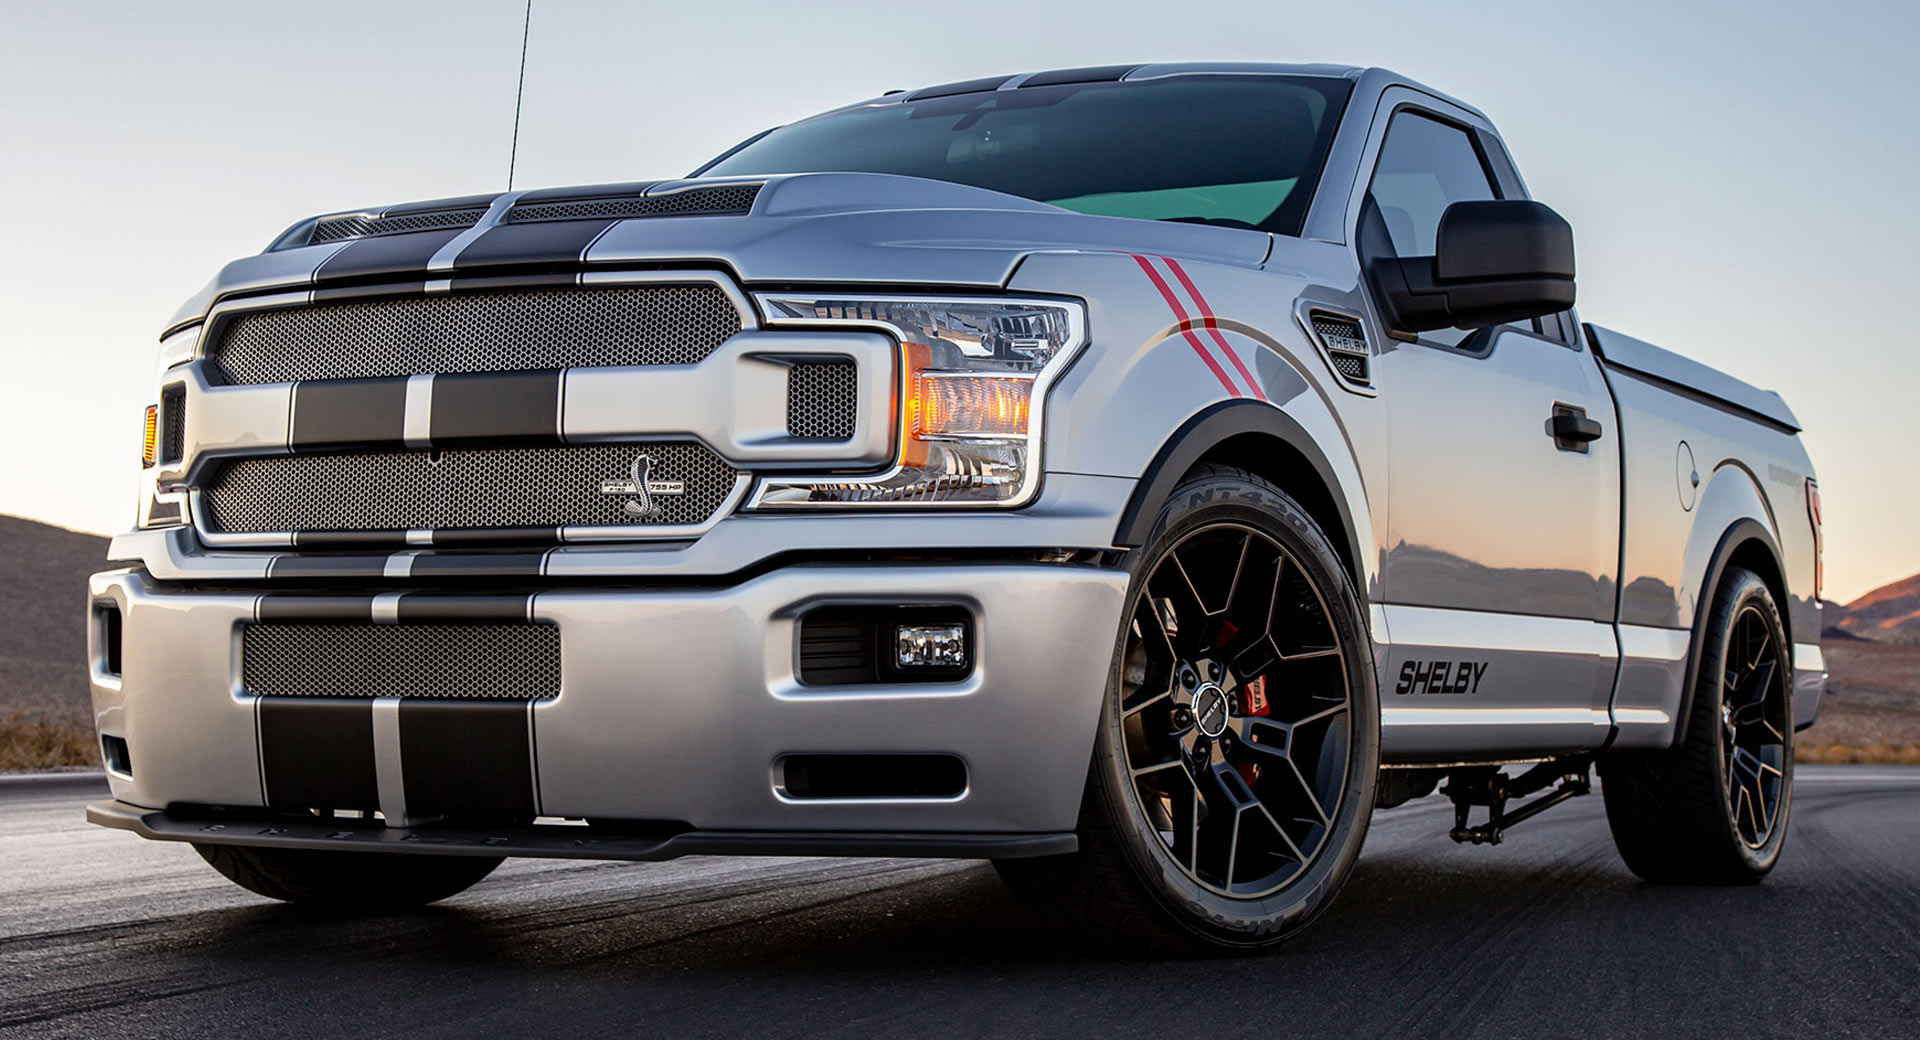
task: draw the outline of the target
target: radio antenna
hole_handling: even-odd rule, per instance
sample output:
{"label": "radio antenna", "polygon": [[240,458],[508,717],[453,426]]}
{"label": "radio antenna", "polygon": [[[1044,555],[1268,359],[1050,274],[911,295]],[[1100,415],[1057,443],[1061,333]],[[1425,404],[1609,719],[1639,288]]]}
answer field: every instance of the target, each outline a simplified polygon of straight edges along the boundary
{"label": "radio antenna", "polygon": [[524,90],[528,37],[529,37],[532,0],[527,0],[523,22],[523,36],[519,70],[510,154],[509,176],[507,183],[507,190],[512,191],[517,160],[517,144]]}

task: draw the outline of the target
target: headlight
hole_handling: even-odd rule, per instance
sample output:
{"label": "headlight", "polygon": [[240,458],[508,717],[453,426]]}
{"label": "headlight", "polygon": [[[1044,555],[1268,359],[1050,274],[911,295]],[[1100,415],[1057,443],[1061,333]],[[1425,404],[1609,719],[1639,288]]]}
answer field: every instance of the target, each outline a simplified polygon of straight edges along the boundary
{"label": "headlight", "polygon": [[769,479],[754,499],[754,507],[1018,505],[1029,499],[1037,486],[1043,405],[1049,387],[1085,343],[1085,314],[1080,304],[1052,300],[880,297],[782,293],[756,296],[769,325],[847,325],[885,328],[901,342],[897,413],[898,448],[894,467],[885,474],[836,481]]}

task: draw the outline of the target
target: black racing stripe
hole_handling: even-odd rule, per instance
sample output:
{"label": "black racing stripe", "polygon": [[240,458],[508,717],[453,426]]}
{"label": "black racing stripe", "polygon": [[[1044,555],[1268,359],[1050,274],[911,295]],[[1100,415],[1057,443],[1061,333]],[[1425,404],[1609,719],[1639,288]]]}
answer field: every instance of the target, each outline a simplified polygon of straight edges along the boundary
{"label": "black racing stripe", "polygon": [[538,528],[499,527],[495,528],[462,528],[434,530],[431,535],[432,544],[436,546],[449,546],[518,543],[558,543],[560,539],[559,528]]}
{"label": "black racing stripe", "polygon": [[359,300],[382,297],[404,297],[417,296],[425,292],[426,282],[422,278],[410,281],[386,282],[375,285],[362,285],[323,287],[313,290],[313,300],[316,304]]}
{"label": "black racing stripe", "polygon": [[342,621],[367,621],[372,619],[373,598],[369,596],[327,596],[280,594],[269,594],[262,597],[258,610],[259,620],[264,622],[329,620]]}
{"label": "black racing stripe", "polygon": [[1136,64],[1087,67],[1049,71],[1031,75],[1020,83],[1020,88],[1059,85],[1118,81],[1140,65]]}
{"label": "black racing stripe", "polygon": [[434,379],[431,403],[430,440],[434,443],[542,439],[558,440],[560,374],[558,370],[517,373],[442,374]]}
{"label": "black racing stripe", "polygon": [[442,620],[524,622],[528,620],[530,596],[498,596],[419,593],[401,595],[398,601],[398,618],[399,622]]}
{"label": "black racing stripe", "polygon": [[489,207],[500,197],[496,193],[464,196],[400,204],[388,207],[381,213],[384,217],[451,210]]}
{"label": "black racing stripe", "polygon": [[540,575],[545,553],[453,553],[447,554],[423,553],[413,558],[411,576],[474,577],[523,577]]}
{"label": "black racing stripe", "polygon": [[578,265],[587,246],[616,220],[607,219],[508,224],[489,229],[460,251],[454,262],[455,273],[470,273],[481,270],[508,266],[547,267],[570,267]]}
{"label": "black racing stripe", "polygon": [[316,556],[280,555],[269,561],[267,575],[268,579],[292,579],[373,578],[384,577],[388,555]]}
{"label": "black racing stripe", "polygon": [[294,810],[319,809],[372,810],[380,807],[375,763],[371,701],[366,699],[324,699],[262,698],[258,705],[261,764],[269,807]]}
{"label": "black racing stripe", "polygon": [[526,701],[472,702],[407,699],[399,707],[401,756],[407,809],[410,816],[457,816],[528,819],[535,815],[528,705]]}
{"label": "black racing stripe", "polygon": [[356,546],[379,547],[404,547],[408,545],[405,531],[303,531],[294,533],[294,546],[301,548],[332,548]]}
{"label": "black racing stripe", "polygon": [[292,448],[296,451],[307,448],[359,444],[395,443],[403,441],[407,377],[375,379],[301,381],[294,386]]}
{"label": "black racing stripe", "polygon": [[466,292],[566,288],[575,288],[580,284],[578,271],[561,271],[506,275],[456,276],[449,279],[449,289],[453,292]]}
{"label": "black racing stripe", "polygon": [[315,273],[315,282],[370,279],[422,278],[427,269],[428,263],[441,248],[468,229],[449,228],[365,238],[354,241],[324,262]]}
{"label": "black racing stripe", "polygon": [[922,88],[909,93],[902,101],[911,101],[995,90],[1009,80],[1011,76],[1003,75],[955,82]]}

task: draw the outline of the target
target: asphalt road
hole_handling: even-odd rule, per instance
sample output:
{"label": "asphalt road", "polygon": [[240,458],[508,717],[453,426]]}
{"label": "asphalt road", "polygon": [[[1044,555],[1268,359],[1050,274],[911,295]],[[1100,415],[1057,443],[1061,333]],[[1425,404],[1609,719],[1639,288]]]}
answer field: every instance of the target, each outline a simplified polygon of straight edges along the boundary
{"label": "asphalt road", "polygon": [[1116,957],[1047,930],[1004,894],[989,866],[957,861],[687,859],[661,865],[512,861],[475,889],[427,911],[393,920],[330,920],[266,902],[224,882],[185,845],[154,843],[84,824],[85,786],[0,780],[0,1033],[9,1036],[569,1036],[1036,1036],[1279,1037],[1920,1036],[1920,768],[1802,767],[1784,863],[1763,886],[1734,890],[1657,888],[1637,882],[1614,854],[1597,797],[1579,799],[1519,828],[1498,848],[1455,847],[1443,837],[1448,809],[1440,798],[1377,814],[1362,863],[1334,911],[1284,952],[1255,959],[1158,962]]}

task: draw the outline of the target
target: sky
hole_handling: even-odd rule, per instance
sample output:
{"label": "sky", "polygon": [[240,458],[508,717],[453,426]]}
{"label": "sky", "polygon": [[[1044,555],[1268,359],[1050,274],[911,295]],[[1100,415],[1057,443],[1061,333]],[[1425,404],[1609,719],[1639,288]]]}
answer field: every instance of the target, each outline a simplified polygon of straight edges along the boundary
{"label": "sky", "polygon": [[[1920,342],[1911,319],[1920,232],[1917,184],[1920,5],[1900,2],[1585,3],[1135,2],[1128,0],[642,3],[534,0],[516,175],[520,187],[678,176],[756,130],[895,88],[1048,68],[1154,60],[1320,61],[1392,67],[1482,108],[1501,129],[1535,197],[1557,208],[1576,228],[1581,317],[1688,354],[1785,396],[1803,422],[1825,501],[1828,597],[1843,600],[1920,570]],[[315,213],[505,187],[524,9],[520,0],[445,2],[0,2],[0,275],[0,511],[106,533],[129,526],[140,413],[150,397],[154,343],[161,326],[225,261],[258,251],[289,224]]]}

